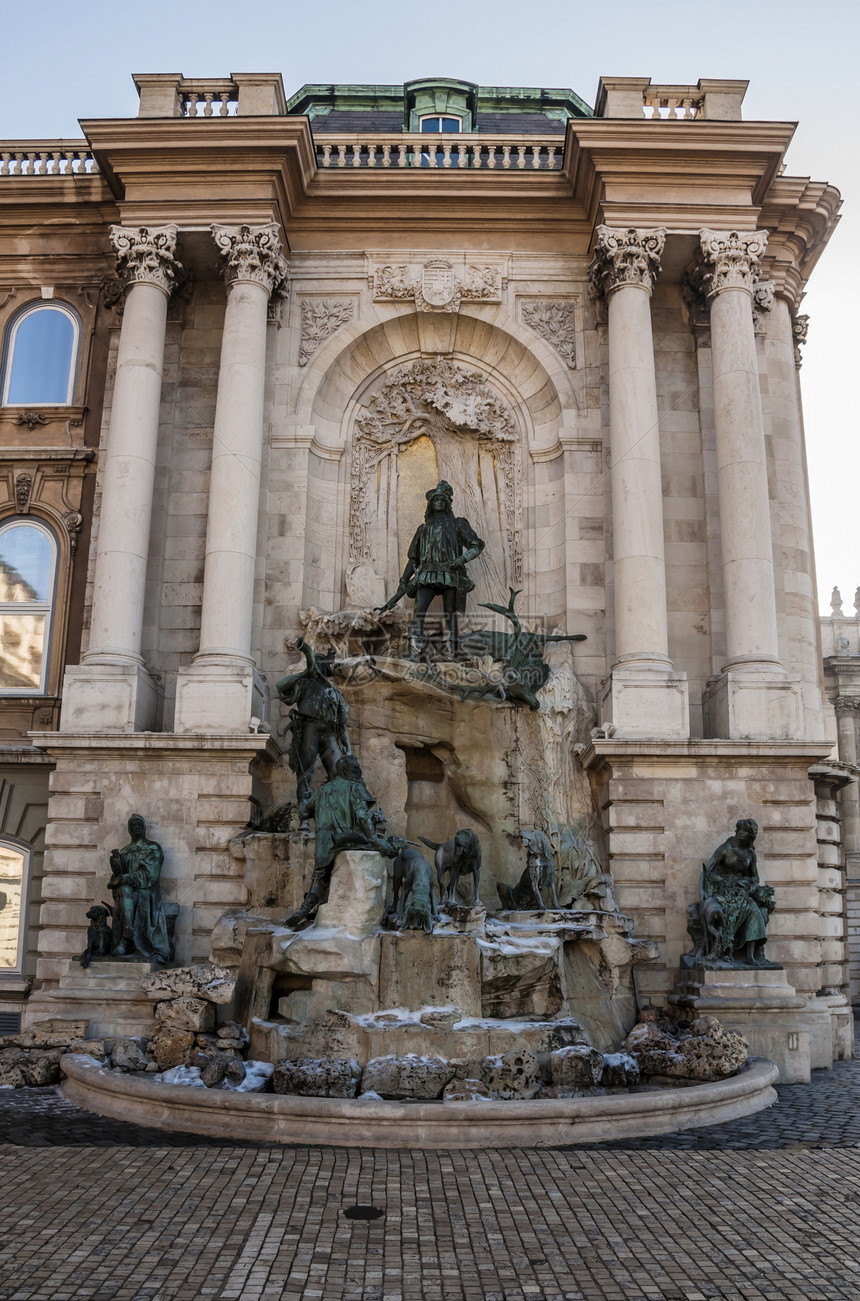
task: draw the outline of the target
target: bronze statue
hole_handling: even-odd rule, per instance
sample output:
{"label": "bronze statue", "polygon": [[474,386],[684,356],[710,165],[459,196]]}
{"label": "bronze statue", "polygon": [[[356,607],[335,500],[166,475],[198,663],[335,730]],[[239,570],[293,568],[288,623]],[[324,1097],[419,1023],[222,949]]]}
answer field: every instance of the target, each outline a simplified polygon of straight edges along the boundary
{"label": "bronze statue", "polygon": [[759,828],[752,818],[737,821],[735,833],[719,846],[704,865],[700,879],[700,901],[688,907],[688,930],[694,942],[693,955],[687,955],[687,962],[722,967],[776,967],[764,955],[767,923],[775,905],[773,889],[759,881],[754,843]]}
{"label": "bronze statue", "polygon": [[465,611],[466,595],[475,588],[466,571],[466,565],[480,555],[485,546],[466,519],[455,517],[453,511],[453,490],[447,482],[441,480],[436,487],[426,493],[425,521],[416,531],[408,549],[408,559],[395,594],[376,612],[381,613],[393,608],[405,594],[415,598],[411,630],[411,658],[420,659],[427,651],[424,627],[427,610],[436,596],[442,596],[448,639],[447,654],[453,657],[458,653],[458,615]]}
{"label": "bronze statue", "polygon": [[587,638],[585,634],[560,635],[532,632],[524,628],[515,610],[515,601],[521,590],[509,588],[509,602],[507,607],[492,603],[483,603],[481,608],[489,609],[507,619],[514,628],[514,633],[503,633],[481,630],[470,631],[463,640],[463,650],[474,655],[491,655],[494,661],[502,661],[503,676],[500,682],[477,687],[468,686],[462,690],[461,701],[477,694],[478,698],[493,697],[499,700],[526,703],[533,711],[541,708],[536,693],[548,681],[550,669],[543,657],[544,646],[551,643],[583,641]]}
{"label": "bronze statue", "polygon": [[420,929],[430,934],[439,915],[434,894],[433,870],[420,851],[408,842],[399,840],[400,848],[393,865],[393,901],[390,915],[399,929]]}
{"label": "bronze statue", "polygon": [[161,899],[160,876],[164,855],[159,844],[146,838],[146,823],[141,815],[133,813],[127,823],[131,841],[124,848],[112,850],[110,858],[112,873],[108,886],[114,900],[112,915],[113,956],[122,957],[136,953],[151,960],[166,963],[171,959],[171,946],[164,906]]}
{"label": "bronze statue", "polygon": [[296,927],[311,918],[327,898],[335,859],[339,851],[347,849],[370,849],[393,858],[398,849],[387,836],[380,834],[371,814],[371,806],[376,803],[364,784],[360,766],[354,756],[347,755],[337,759],[334,775],[301,805],[299,811],[303,820],[313,816],[315,825],[315,855],[313,876],[301,907],[287,919],[286,925]]}
{"label": "bronze statue", "polygon": [[544,894],[547,894],[553,908],[557,910],[561,908],[556,891],[555,876],[555,862],[552,844],[547,834],[540,830],[522,831],[522,839],[527,851],[527,864],[518,882],[512,887],[498,883],[497,889],[503,908],[514,911],[544,911],[547,906],[544,901]]}
{"label": "bronze statue", "polygon": [[[438,879],[440,895],[444,904],[448,906],[458,906],[456,891],[460,878],[469,875],[473,876],[473,907],[480,907],[479,894],[482,846],[477,835],[472,829],[464,828],[457,831],[453,838],[441,844],[419,835],[421,842],[435,851],[434,862]],[[449,877],[448,892],[446,900],[444,878],[447,871]]]}
{"label": "bronze statue", "polygon": [[[350,751],[347,723],[348,707],[340,691],[326,679],[331,664],[322,657],[318,657],[300,636],[294,643],[294,649],[301,651],[306,661],[306,667],[300,672],[288,675],[277,684],[276,690],[282,702],[291,706],[290,721],[292,736],[288,756],[288,764],[297,777],[296,802],[300,809],[310,797],[311,783],[317,760],[321,761],[329,779],[333,778],[338,760]],[[301,828],[306,829],[308,825],[306,817],[302,817]]]}

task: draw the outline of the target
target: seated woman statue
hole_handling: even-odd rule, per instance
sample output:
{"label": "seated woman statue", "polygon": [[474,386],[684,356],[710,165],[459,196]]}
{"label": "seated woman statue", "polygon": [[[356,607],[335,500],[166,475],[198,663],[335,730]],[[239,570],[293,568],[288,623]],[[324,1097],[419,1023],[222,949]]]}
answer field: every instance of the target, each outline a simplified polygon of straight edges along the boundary
{"label": "seated woman statue", "polygon": [[774,908],[774,891],[759,881],[754,843],[759,828],[752,818],[737,821],[735,833],[717,848],[703,867],[699,913],[709,952],[705,956],[722,965],[741,965],[759,967],[777,966],[764,958],[767,922]]}

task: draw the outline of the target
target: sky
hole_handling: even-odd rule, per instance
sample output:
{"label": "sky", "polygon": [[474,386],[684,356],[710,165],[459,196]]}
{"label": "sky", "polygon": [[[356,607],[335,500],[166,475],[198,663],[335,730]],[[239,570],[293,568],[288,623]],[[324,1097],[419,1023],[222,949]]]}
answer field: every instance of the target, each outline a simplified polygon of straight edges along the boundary
{"label": "sky", "polygon": [[860,6],[853,0],[764,0],[720,3],[545,0],[538,6],[510,0],[439,0],[411,7],[400,0],[257,1],[248,7],[216,0],[196,5],[163,2],[128,6],[102,0],[44,0],[39,5],[9,4],[1,27],[7,56],[0,86],[0,138],[17,140],[79,137],[78,118],[136,116],[135,72],[179,72],[188,77],[219,77],[238,72],[282,72],[287,96],[306,83],[398,83],[421,76],[447,75],[486,85],[569,87],[593,106],[599,76],[649,76],[654,83],[692,84],[702,77],[749,79],[744,118],[797,121],[799,125],[786,159],[788,173],[834,183],[844,195],[843,217],[810,282],[801,310],[811,317],[801,374],[813,510],[820,609],[829,614],[831,588],[838,584],[849,613],[860,581],[860,553],[856,531],[860,498],[860,421],[849,378],[860,366],[857,323],[860,282],[860,139],[856,67],[860,45]]}

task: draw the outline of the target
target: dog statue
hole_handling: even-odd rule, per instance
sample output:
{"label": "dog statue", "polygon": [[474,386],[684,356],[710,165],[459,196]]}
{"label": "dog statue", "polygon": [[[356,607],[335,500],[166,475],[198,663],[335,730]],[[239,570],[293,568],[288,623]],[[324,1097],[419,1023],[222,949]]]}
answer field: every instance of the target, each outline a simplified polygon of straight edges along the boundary
{"label": "dog statue", "polygon": [[391,913],[399,929],[421,929],[431,934],[438,915],[434,894],[433,869],[418,849],[404,842],[393,864],[393,875],[394,893]]}
{"label": "dog statue", "polygon": [[[480,906],[479,892],[481,861],[481,846],[477,834],[470,829],[459,829],[453,838],[441,844],[419,835],[421,842],[435,851],[434,861],[442,900],[446,906],[459,906],[456,897],[456,888],[461,877],[472,875],[474,886],[472,907]],[[446,871],[449,875],[448,895],[446,900],[444,879]]]}
{"label": "dog statue", "polygon": [[561,906],[558,899],[555,882],[556,872],[552,846],[546,833],[538,830],[522,832],[522,839],[527,851],[527,864],[517,884],[513,888],[499,883],[497,888],[503,908],[513,911],[545,911],[547,906],[544,902],[544,896],[548,894],[553,908],[559,910]]}
{"label": "dog statue", "polygon": [[87,930],[87,946],[80,959],[80,963],[83,968],[88,968],[93,957],[107,957],[111,954],[113,941],[112,929],[108,919],[112,916],[112,907],[104,902],[100,905],[94,905],[87,911],[86,915],[90,923]]}

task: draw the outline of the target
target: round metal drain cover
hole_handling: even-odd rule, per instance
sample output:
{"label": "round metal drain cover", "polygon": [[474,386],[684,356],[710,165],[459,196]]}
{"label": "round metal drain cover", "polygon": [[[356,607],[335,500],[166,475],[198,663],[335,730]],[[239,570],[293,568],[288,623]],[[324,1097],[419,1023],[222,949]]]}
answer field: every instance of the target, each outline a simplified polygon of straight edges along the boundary
{"label": "round metal drain cover", "polygon": [[343,1213],[348,1218],[355,1220],[374,1220],[384,1216],[384,1211],[371,1205],[354,1205],[345,1209]]}

